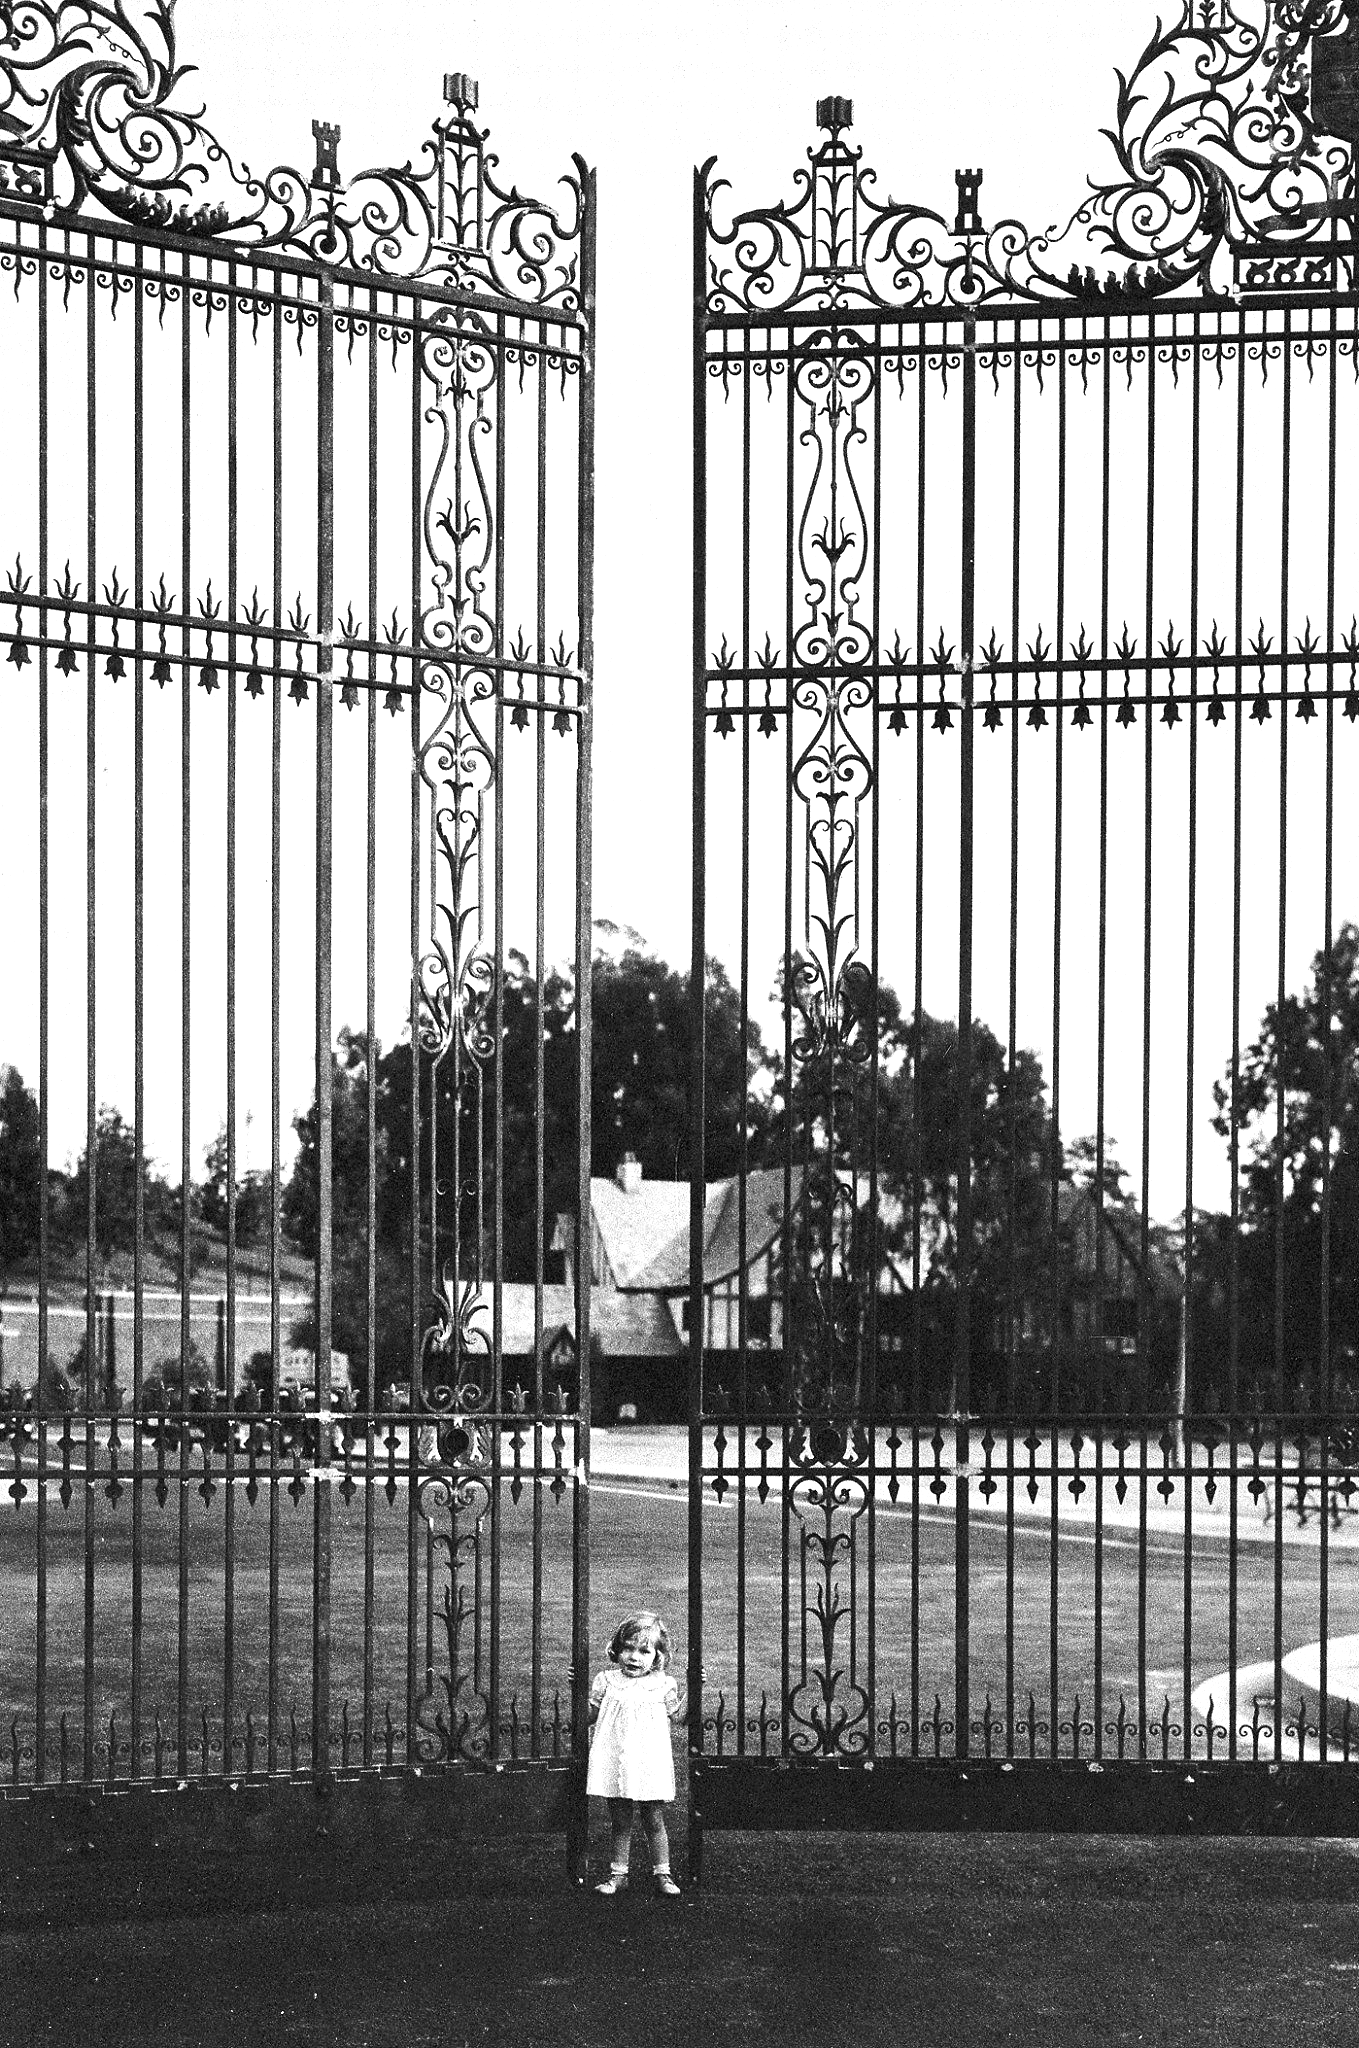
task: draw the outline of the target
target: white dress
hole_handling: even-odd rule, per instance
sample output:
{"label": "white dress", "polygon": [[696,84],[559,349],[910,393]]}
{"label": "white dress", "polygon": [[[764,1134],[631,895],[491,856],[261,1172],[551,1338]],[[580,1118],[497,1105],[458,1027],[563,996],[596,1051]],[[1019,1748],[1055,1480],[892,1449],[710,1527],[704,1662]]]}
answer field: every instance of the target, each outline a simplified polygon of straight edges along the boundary
{"label": "white dress", "polygon": [[598,1708],[588,1761],[587,1792],[594,1796],[646,1801],[670,1801],[676,1796],[670,1715],[679,1700],[676,1682],[667,1672],[655,1671],[630,1679],[615,1667],[599,1673],[592,1682],[590,1699]]}

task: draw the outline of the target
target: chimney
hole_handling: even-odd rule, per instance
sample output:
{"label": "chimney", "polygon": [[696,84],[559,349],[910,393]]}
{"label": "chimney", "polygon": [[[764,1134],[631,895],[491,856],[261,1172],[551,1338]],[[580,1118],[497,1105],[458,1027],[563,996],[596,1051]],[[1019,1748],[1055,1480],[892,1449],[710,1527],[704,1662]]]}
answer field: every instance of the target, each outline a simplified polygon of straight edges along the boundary
{"label": "chimney", "polygon": [[632,1151],[626,1151],[616,1170],[616,1180],[619,1187],[624,1193],[629,1195],[638,1189],[642,1181],[642,1166]]}

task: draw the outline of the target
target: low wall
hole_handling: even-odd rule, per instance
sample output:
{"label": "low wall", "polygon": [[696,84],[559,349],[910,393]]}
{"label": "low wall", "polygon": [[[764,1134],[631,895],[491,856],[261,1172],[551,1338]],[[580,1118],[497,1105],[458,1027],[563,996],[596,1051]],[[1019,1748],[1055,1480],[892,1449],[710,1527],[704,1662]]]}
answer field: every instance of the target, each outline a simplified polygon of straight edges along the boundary
{"label": "low wall", "polygon": [[[13,1297],[0,1301],[0,1382],[31,1389],[38,1378],[39,1317],[37,1301],[31,1297]],[[111,1357],[114,1377],[126,1393],[132,1385],[134,1346],[133,1296],[128,1292],[102,1292],[96,1297],[97,1346],[105,1374]],[[180,1295],[167,1290],[146,1291],[143,1297],[143,1374],[157,1373],[171,1359],[178,1368],[181,1334]],[[189,1299],[190,1338],[221,1388],[225,1388],[226,1326],[225,1295],[194,1292]],[[270,1298],[267,1293],[238,1293],[234,1304],[236,1391],[244,1386],[247,1367],[253,1352],[270,1349]],[[48,1351],[52,1366],[68,1369],[86,1336],[86,1311],[82,1300],[68,1296],[48,1301]],[[285,1348],[291,1327],[309,1311],[307,1297],[290,1295],[280,1299],[281,1329]]]}

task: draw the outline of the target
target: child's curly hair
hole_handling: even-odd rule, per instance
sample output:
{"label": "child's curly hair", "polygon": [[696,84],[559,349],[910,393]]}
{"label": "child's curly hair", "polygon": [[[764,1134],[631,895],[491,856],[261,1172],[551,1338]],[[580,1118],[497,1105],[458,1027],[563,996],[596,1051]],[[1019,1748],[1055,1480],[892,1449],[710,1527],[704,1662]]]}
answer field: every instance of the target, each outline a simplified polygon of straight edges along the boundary
{"label": "child's curly hair", "polygon": [[618,1625],[608,1645],[608,1658],[616,1664],[625,1644],[653,1636],[657,1653],[657,1669],[669,1670],[671,1654],[671,1642],[669,1632],[661,1617],[654,1610],[639,1610],[626,1616]]}

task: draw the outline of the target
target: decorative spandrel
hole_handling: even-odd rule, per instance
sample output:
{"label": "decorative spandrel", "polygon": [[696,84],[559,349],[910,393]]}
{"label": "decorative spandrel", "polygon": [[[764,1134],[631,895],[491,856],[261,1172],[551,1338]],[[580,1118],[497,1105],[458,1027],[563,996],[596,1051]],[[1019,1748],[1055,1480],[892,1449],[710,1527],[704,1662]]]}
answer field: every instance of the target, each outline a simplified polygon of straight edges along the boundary
{"label": "decorative spandrel", "polygon": [[770,206],[728,213],[725,179],[707,178],[709,318],[807,309],[979,306],[1006,299],[1132,305],[1167,295],[1281,288],[1348,289],[1353,265],[1354,182],[1351,141],[1357,125],[1355,30],[1339,0],[1185,0],[1175,23],[1158,27],[1126,78],[1121,72],[1113,125],[1104,131],[1115,151],[1116,171],[1079,204],[1065,224],[1034,233],[1012,218],[986,227],[980,202],[981,170],[958,172],[954,220],[926,206],[878,196],[876,174],[846,137],[853,102],[837,96],[819,102],[818,123],[829,135],[794,175],[794,196]]}
{"label": "decorative spandrel", "polygon": [[584,163],[562,181],[569,195],[565,211],[500,184],[485,130],[476,125],[477,85],[463,72],[444,78],[448,114],[435,122],[419,163],[365,170],[346,183],[339,168],[339,126],[313,122],[316,157],[310,176],[285,164],[258,175],[237,164],[184,92],[191,69],[178,58],[173,0],[24,0],[0,11],[0,195],[66,218],[75,214],[296,255],[392,281],[420,278],[463,294],[498,297],[571,314],[579,309]]}

